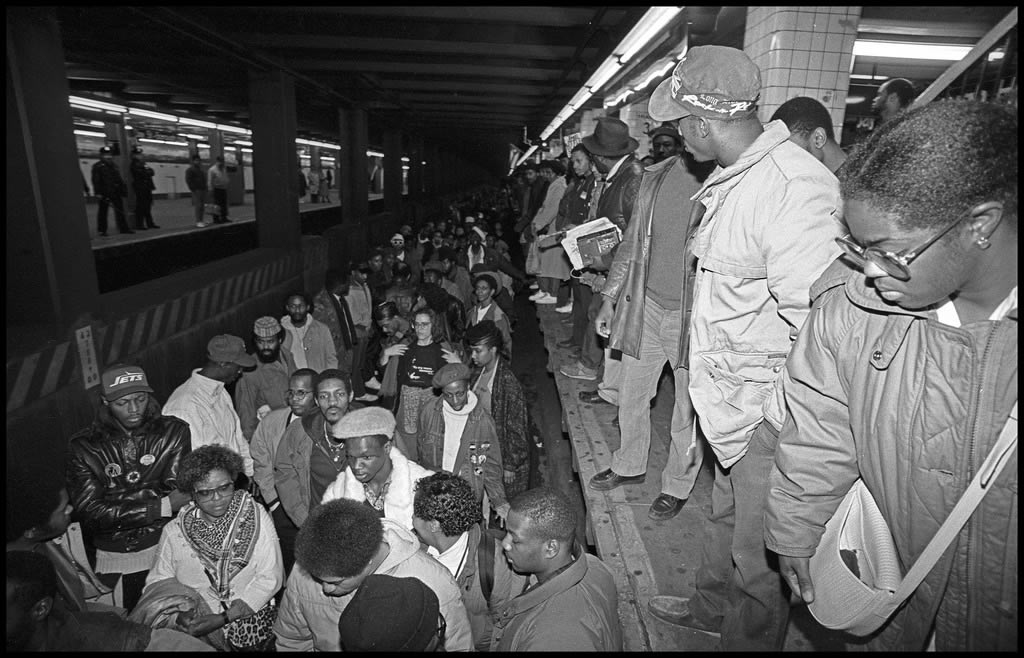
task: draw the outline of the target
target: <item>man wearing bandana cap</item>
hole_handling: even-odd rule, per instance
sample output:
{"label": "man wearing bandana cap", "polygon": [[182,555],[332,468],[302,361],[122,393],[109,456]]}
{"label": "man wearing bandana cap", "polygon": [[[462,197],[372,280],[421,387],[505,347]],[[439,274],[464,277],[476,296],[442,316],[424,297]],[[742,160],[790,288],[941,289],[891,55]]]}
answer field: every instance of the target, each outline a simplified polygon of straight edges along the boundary
{"label": "man wearing bandana cap", "polygon": [[764,502],[777,439],[785,415],[779,379],[788,352],[810,310],[810,287],[840,252],[833,239],[841,235],[838,180],[824,165],[790,141],[786,125],[780,120],[762,126],[756,115],[761,73],[743,51],[720,46],[693,47],[651,97],[648,111],[654,120],[676,122],[686,148],[699,162],[715,161],[718,165],[694,197],[695,203],[687,226],[689,254],[697,259],[693,287],[687,289],[682,308],[692,308],[688,339],[680,358],[689,364],[689,393],[702,430],[716,456],[716,476],[694,598],[654,596],[648,606],[658,619],[710,634],[720,634],[723,650],[781,651],[790,604],[779,573],[767,560],[763,526]]}

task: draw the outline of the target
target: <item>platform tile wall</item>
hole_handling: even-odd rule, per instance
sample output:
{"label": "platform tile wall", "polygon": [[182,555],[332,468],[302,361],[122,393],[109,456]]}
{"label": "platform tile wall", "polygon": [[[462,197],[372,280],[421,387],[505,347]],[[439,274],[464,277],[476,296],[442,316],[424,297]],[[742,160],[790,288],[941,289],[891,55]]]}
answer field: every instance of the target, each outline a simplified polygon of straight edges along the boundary
{"label": "platform tile wall", "polygon": [[759,118],[766,122],[780,105],[793,97],[808,96],[820,101],[829,109],[838,139],[844,118],[854,42],[856,38],[861,10],[860,6],[772,6],[748,8],[744,45],[744,49],[761,71],[762,83]]}

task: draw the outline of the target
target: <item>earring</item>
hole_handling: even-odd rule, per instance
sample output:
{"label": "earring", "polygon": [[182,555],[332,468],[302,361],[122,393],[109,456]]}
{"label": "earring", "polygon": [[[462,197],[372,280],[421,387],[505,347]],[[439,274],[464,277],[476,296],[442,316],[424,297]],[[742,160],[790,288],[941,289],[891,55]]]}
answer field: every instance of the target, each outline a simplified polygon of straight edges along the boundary
{"label": "earring", "polygon": [[988,249],[991,245],[991,244],[988,238],[984,236],[977,238],[976,244],[979,248],[983,250]]}

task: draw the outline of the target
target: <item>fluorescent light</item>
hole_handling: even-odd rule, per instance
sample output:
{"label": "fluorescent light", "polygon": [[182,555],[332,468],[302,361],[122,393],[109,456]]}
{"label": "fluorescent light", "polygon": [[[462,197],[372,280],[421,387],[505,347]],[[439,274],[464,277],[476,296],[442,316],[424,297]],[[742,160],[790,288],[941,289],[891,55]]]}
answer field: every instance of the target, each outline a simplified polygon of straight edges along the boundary
{"label": "fluorescent light", "polygon": [[402,168],[402,170],[410,170],[410,167],[407,165],[403,165]]}
{"label": "fluorescent light", "polygon": [[190,118],[180,117],[177,121],[182,124],[206,128],[209,129],[217,129],[217,124],[210,122],[192,119]]}
{"label": "fluorescent light", "polygon": [[426,161],[421,161],[421,166],[425,166],[427,164]]}
{"label": "fluorescent light", "polygon": [[142,138],[137,141],[143,142],[161,144],[179,146],[188,146],[188,142],[178,142],[158,139]]}
{"label": "fluorescent light", "polygon": [[853,55],[873,57],[949,61],[961,61],[973,46],[933,44],[866,40],[858,40],[854,42]]}
{"label": "fluorescent light", "polygon": [[849,78],[854,79],[872,81],[882,81],[887,80],[890,78],[887,76],[869,75],[861,74],[850,74]]}
{"label": "fluorescent light", "polygon": [[187,139],[200,140],[204,140],[208,137],[199,135],[186,133],[179,133],[179,136]]}
{"label": "fluorescent light", "polygon": [[528,159],[537,149],[537,145],[533,145],[524,153],[516,163],[514,167],[517,167]]}
{"label": "fluorescent light", "polygon": [[867,97],[861,96],[848,96],[845,102],[847,105],[858,104],[865,101]]}
{"label": "fluorescent light", "polygon": [[133,127],[129,125],[125,125],[125,130],[134,130],[134,128]]}
{"label": "fluorescent light", "polygon": [[1005,53],[1001,51],[993,51],[988,55],[987,60],[991,62],[992,61],[1002,60],[1005,56]]}
{"label": "fluorescent light", "polygon": [[81,130],[75,130],[72,132],[76,135],[91,137],[105,138],[107,134],[93,131]]}
{"label": "fluorescent light", "polygon": [[128,112],[128,108],[124,106],[75,96],[69,96],[69,101],[72,105],[76,105],[92,109],[98,109],[122,113]]}
{"label": "fluorescent light", "polygon": [[369,157],[376,157],[383,158],[384,154],[376,151],[368,150],[367,149],[366,155]]}
{"label": "fluorescent light", "polygon": [[327,148],[335,150],[340,150],[340,146],[324,142],[309,140],[302,138],[296,138],[296,143],[305,145],[310,146],[315,146],[323,148]]}
{"label": "fluorescent light", "polygon": [[139,116],[161,120],[173,123],[178,121],[178,117],[167,114],[152,111],[133,108],[128,108],[128,114],[135,116]]}
{"label": "fluorescent light", "polygon": [[601,65],[584,85],[593,92],[597,91],[620,70],[622,66],[618,60],[610,57],[604,61]]}
{"label": "fluorescent light", "polygon": [[402,162],[406,162],[406,163],[410,162],[410,158],[405,156],[402,156],[401,159]]}
{"label": "fluorescent light", "polygon": [[244,140],[235,140],[235,145],[248,146],[250,147],[254,145],[253,144],[252,142]]}
{"label": "fluorescent light", "polygon": [[246,153],[251,153],[254,151],[250,148],[241,148],[241,152]]}
{"label": "fluorescent light", "polygon": [[245,135],[249,134],[249,131],[243,128],[226,124],[216,124],[216,128],[222,131],[232,133]]}
{"label": "fluorescent light", "polygon": [[[326,162],[335,162],[335,158],[328,156],[321,156],[321,161]],[[243,151],[245,150],[244,148]]]}
{"label": "fluorescent light", "polygon": [[670,22],[675,18],[683,7],[652,7],[645,14],[622,40],[612,55],[617,56],[619,63],[624,65],[638,52],[644,47]]}
{"label": "fluorescent light", "polygon": [[98,127],[104,127],[105,123],[101,121],[95,120],[89,120],[87,124]]}

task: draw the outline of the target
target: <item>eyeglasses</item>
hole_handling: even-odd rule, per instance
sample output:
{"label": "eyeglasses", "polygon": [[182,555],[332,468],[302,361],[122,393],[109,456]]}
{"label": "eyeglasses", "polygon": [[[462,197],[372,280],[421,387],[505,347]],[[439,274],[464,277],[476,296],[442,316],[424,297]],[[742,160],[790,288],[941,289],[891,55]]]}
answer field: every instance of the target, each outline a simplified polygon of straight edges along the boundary
{"label": "eyeglasses", "polygon": [[286,392],[286,398],[304,398],[313,393],[310,391],[299,389],[295,390],[289,389]]}
{"label": "eyeglasses", "polygon": [[859,267],[863,270],[866,264],[870,262],[878,267],[888,275],[902,281],[908,281],[911,277],[908,265],[929,247],[962,221],[963,217],[959,217],[944,228],[940,232],[918,247],[897,252],[891,252],[875,247],[863,247],[854,242],[849,235],[835,239],[836,243],[841,247],[846,255]]}
{"label": "eyeglasses", "polygon": [[414,326],[418,328],[425,328],[430,327],[432,326],[432,322],[428,321],[426,322],[416,322],[415,321]]}
{"label": "eyeglasses", "polygon": [[230,482],[213,489],[196,490],[194,494],[197,500],[205,502],[211,500],[216,496],[221,498],[229,496],[234,491],[234,483]]}

